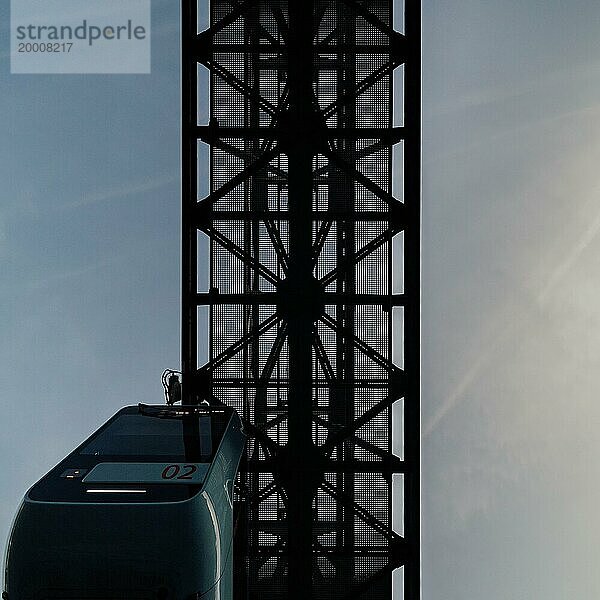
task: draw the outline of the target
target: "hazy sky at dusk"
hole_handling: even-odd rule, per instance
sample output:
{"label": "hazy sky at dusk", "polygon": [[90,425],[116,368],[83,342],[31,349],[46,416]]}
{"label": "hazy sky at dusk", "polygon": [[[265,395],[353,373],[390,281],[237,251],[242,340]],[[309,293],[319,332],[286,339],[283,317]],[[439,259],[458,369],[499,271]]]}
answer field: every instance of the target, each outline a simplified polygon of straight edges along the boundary
{"label": "hazy sky at dusk", "polygon": [[[558,2],[423,0],[423,596],[425,600],[597,599],[600,595],[600,571],[594,562],[600,537],[598,460],[600,441],[600,203],[600,5],[592,1]],[[4,537],[25,489],[123,404],[162,401],[161,371],[179,365],[179,49],[178,2],[153,0],[152,75],[100,76],[10,75],[7,1],[0,5],[0,380],[3,401],[0,447],[0,535]]]}

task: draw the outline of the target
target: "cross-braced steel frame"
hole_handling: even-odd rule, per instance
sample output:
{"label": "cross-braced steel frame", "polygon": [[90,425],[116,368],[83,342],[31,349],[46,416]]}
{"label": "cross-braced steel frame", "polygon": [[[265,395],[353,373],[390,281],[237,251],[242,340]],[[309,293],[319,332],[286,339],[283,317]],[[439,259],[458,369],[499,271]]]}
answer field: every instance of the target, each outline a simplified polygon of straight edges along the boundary
{"label": "cross-braced steel frame", "polygon": [[[227,403],[242,415],[250,440],[237,484],[236,591],[240,598],[391,599],[393,570],[401,568],[405,599],[416,600],[420,595],[420,0],[408,0],[399,8],[403,32],[393,30],[393,0],[211,0],[209,28],[198,33],[198,0],[182,0],[183,199],[183,312],[182,349],[184,402]],[[198,68],[210,71],[210,123],[197,123]],[[210,239],[210,282],[208,291],[198,290],[198,231]],[[209,361],[198,366],[198,308],[209,305]],[[198,198],[198,144],[210,146],[210,192]],[[403,514],[392,523],[392,488]],[[392,79],[396,68],[402,85],[394,92]],[[393,126],[393,102],[403,122]],[[397,422],[397,438],[392,447],[392,423]],[[393,279],[399,273],[401,290],[395,290]]]}

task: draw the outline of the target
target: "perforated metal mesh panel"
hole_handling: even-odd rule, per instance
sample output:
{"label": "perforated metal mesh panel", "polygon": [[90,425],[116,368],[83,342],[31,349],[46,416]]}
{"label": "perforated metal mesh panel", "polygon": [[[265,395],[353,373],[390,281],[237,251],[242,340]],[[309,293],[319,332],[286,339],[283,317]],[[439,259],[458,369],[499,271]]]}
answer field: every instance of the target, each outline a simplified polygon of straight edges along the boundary
{"label": "perforated metal mesh panel", "polygon": [[[302,1],[304,16],[283,0],[211,0],[209,30],[196,35],[196,6],[184,6],[184,150],[193,156],[184,169],[184,249],[184,389],[190,402],[204,398],[234,406],[243,418],[249,434],[247,453],[237,485],[236,590],[240,598],[392,598],[392,571],[403,566],[405,598],[419,598],[419,189],[419,90],[420,4],[412,1],[404,11],[405,32],[393,31],[392,0]],[[298,462],[291,406],[301,398],[310,411],[312,444],[307,443],[305,465]],[[210,237],[210,290],[196,291],[194,256],[196,228]],[[210,124],[196,124],[196,61],[210,69]],[[196,356],[197,308],[201,304],[210,305],[210,362],[198,368]],[[200,200],[196,195],[196,138],[210,144],[210,195]],[[405,64],[403,127],[392,126],[393,70]],[[305,197],[289,185],[291,169],[304,157],[313,157]],[[392,530],[392,477],[403,472],[405,485],[396,503],[404,508],[402,531]],[[307,477],[309,519],[294,521],[293,494],[298,494],[297,476]],[[392,453],[392,411],[395,402],[404,410],[402,459]],[[310,221],[310,256],[301,257],[292,231],[307,213]],[[309,373],[298,374],[290,355],[298,356],[303,327],[309,339]],[[393,145],[402,146],[403,161],[394,177],[403,190],[392,195]],[[308,535],[310,557],[298,556],[290,536]],[[310,266],[300,285],[293,261],[299,256]],[[403,272],[402,294],[392,289],[393,269]],[[392,259],[392,238],[402,231],[403,247]],[[306,588],[290,588],[292,570],[297,582],[304,568]],[[311,90],[302,89],[294,77],[304,76],[307,68]],[[303,44],[310,52],[301,57],[294,51]],[[310,389],[296,390],[302,375]],[[398,364],[392,359],[394,331]]]}

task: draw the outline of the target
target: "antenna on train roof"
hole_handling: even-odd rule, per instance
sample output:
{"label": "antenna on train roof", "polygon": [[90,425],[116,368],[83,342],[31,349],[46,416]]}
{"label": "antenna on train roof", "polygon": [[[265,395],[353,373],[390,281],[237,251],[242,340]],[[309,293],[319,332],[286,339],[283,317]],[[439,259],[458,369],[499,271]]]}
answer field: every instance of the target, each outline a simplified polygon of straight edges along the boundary
{"label": "antenna on train roof", "polygon": [[163,373],[161,378],[165,396],[166,404],[168,405],[172,405],[182,400],[181,385],[180,376],[181,372],[170,369],[166,369]]}

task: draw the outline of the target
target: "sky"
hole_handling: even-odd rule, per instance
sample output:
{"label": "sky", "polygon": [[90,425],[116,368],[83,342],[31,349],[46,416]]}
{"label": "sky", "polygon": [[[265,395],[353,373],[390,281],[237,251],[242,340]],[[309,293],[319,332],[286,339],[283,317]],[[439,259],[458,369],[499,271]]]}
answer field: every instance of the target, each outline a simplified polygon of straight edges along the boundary
{"label": "sky", "polygon": [[[591,599],[600,598],[600,575],[594,553],[600,536],[600,485],[596,467],[600,444],[600,212],[600,5],[588,0],[534,2],[455,0],[423,0],[423,304],[422,308],[423,532],[423,596],[424,600]],[[179,48],[178,3],[173,0],[152,0],[152,73],[148,75],[9,75],[8,2],[0,3],[0,379],[3,418],[0,445],[0,537],[5,538],[23,491],[125,403],[162,402],[161,371],[179,365]]]}

